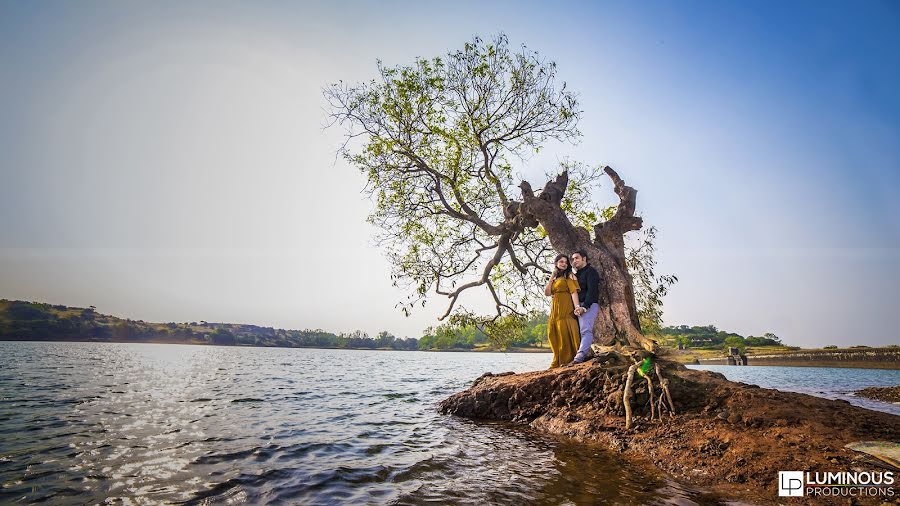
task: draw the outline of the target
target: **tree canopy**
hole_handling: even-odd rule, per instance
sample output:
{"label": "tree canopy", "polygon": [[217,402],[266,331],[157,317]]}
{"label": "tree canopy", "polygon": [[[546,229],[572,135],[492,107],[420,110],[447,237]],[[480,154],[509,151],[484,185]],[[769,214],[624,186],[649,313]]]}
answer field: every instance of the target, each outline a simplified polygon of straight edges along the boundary
{"label": "tree canopy", "polygon": [[[432,291],[449,299],[441,319],[485,325],[494,334],[521,330],[522,321],[543,305],[542,284],[558,248],[552,244],[553,235],[537,213],[540,201],[550,203],[563,213],[564,226],[581,228],[586,238],[598,222],[616,220],[627,225],[614,230],[639,230],[641,220],[632,221],[634,196],[611,169],[565,161],[556,180],[536,196],[516,169],[549,142],[576,142],[581,135],[576,126],[582,114],[576,95],[557,76],[557,65],[524,45],[513,49],[502,34],[488,41],[477,37],[461,49],[436,58],[417,58],[412,65],[388,66],[379,61],[377,79],[358,84],[334,83],[323,91],[329,103],[331,124],[345,128],[346,140],[338,152],[367,176],[366,191],[376,204],[368,220],[380,228],[379,241],[391,263],[394,284],[410,289],[410,297],[399,305],[406,315]],[[488,290],[496,308],[492,316],[481,319],[458,302],[463,291],[478,287]],[[591,187],[605,174],[612,178],[625,205],[602,207],[591,198]]]}

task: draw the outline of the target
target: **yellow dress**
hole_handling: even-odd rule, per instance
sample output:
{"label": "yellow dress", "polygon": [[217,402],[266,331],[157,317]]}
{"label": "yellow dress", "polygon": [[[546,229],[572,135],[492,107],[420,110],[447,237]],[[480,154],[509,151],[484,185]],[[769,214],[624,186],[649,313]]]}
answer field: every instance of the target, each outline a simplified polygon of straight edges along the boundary
{"label": "yellow dress", "polygon": [[565,278],[555,280],[551,288],[552,293],[551,310],[548,321],[548,339],[553,355],[553,361],[549,367],[553,368],[570,363],[574,358],[578,350],[580,338],[578,322],[574,313],[574,307],[571,295],[580,289],[576,279]]}

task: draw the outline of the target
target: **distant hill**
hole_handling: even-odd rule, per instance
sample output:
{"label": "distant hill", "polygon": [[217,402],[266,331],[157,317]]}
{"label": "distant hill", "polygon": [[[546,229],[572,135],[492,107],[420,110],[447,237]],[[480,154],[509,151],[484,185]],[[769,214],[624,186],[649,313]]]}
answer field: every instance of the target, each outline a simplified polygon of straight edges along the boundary
{"label": "distant hill", "polygon": [[[200,322],[156,323],[121,318],[98,313],[93,306],[85,308],[26,301],[0,299],[0,341],[42,341],[137,342],[282,347],[414,350],[483,349],[491,345],[488,336],[473,326],[459,328],[447,325],[427,329],[421,339],[400,339],[385,331],[372,338],[360,330],[349,334],[337,334],[319,329],[289,330],[245,324]],[[726,345],[743,347],[783,346],[779,338],[772,334],[745,337],[735,333],[719,330],[714,325],[700,326],[665,326],[655,339],[667,346],[697,349],[721,349]],[[547,314],[542,314],[528,320],[520,337],[506,344],[512,347],[542,349],[546,348]]]}
{"label": "distant hill", "polygon": [[205,321],[178,323],[152,323],[141,320],[124,319],[98,313],[94,307],[83,308],[24,301],[0,299],[0,341],[77,341],[100,342],[128,342],[287,347],[417,350],[419,342],[414,338],[400,339],[385,331],[372,338],[360,331],[349,334],[336,334],[322,330],[289,330],[245,324],[211,323]]}
{"label": "distant hill", "polygon": [[680,325],[664,327],[660,330],[661,340],[672,347],[708,349],[720,349],[725,345],[741,348],[748,346],[756,347],[773,346],[784,346],[779,337],[772,333],[766,333],[762,336],[743,336],[739,334],[720,330],[713,325],[695,326]]}

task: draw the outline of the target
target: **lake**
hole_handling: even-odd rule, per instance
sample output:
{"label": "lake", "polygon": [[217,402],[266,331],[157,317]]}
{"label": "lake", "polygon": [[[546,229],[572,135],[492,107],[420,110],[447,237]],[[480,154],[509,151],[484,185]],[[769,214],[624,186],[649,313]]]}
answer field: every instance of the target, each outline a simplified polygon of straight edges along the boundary
{"label": "lake", "polygon": [[[714,502],[714,498],[677,485],[652,470],[623,460],[609,451],[503,423],[477,423],[436,413],[437,402],[462,389],[483,372],[526,371],[546,368],[549,354],[446,353],[227,347],[147,344],[0,342],[0,502],[75,504],[105,502],[143,504],[159,503],[424,504],[540,504]],[[828,397],[860,388],[900,383],[899,371],[706,366],[737,380],[786,389],[808,388]],[[866,401],[888,411],[894,405]]]}

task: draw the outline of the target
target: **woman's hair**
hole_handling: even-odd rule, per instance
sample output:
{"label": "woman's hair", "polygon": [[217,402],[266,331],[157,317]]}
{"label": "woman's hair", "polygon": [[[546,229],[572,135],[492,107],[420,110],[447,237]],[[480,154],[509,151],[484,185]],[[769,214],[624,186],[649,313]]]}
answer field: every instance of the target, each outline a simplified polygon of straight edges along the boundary
{"label": "woman's hair", "polygon": [[[554,271],[557,278],[568,278],[572,276],[572,267],[570,258],[564,254],[559,254],[554,260]],[[567,261],[567,268],[561,272],[556,266],[557,262],[562,258],[565,258]]]}

